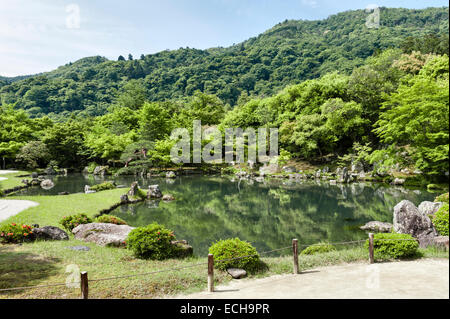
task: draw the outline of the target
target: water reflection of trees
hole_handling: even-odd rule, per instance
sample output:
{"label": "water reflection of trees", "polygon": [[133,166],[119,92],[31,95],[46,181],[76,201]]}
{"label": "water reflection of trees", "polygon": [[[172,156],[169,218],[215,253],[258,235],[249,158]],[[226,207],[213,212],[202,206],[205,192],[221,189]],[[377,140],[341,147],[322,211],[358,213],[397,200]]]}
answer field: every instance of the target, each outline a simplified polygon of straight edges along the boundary
{"label": "water reflection of trees", "polygon": [[355,227],[370,220],[391,221],[393,208],[401,199],[410,199],[416,204],[433,196],[426,193],[421,194],[385,186],[365,184],[333,185],[326,183],[302,182],[283,185],[284,180],[267,183],[255,183],[254,185],[241,181],[238,190],[237,183],[220,178],[196,177],[179,179],[173,184],[160,183],[163,192],[169,192],[175,196],[176,200],[168,203],[160,202],[158,206],[145,203],[134,205],[130,211],[120,208],[113,213],[125,219],[133,226],[144,225],[156,221],[175,230],[177,237],[189,240],[198,253],[205,254],[212,241],[236,236],[251,242],[260,250],[273,249],[288,245],[295,236],[302,243],[308,244],[324,240],[332,242],[364,238],[366,234]]}

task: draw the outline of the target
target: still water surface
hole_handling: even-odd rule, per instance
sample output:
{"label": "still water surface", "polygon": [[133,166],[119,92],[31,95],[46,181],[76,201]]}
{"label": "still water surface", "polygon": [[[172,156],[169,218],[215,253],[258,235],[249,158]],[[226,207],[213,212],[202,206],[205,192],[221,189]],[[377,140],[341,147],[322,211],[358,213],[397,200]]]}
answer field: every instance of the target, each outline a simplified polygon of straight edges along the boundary
{"label": "still water surface", "polygon": [[[153,222],[157,222],[173,230],[178,239],[186,239],[194,248],[195,255],[207,255],[209,245],[216,240],[237,237],[250,242],[261,252],[291,245],[292,238],[298,238],[300,244],[306,245],[322,241],[337,242],[367,238],[367,234],[357,227],[371,220],[392,222],[393,208],[400,200],[407,199],[417,205],[424,200],[433,200],[436,194],[422,189],[413,190],[381,184],[359,183],[344,185],[331,185],[327,182],[278,180],[261,183],[254,181],[237,180],[225,177],[199,176],[190,176],[167,180],[163,178],[137,179],[141,187],[145,189],[151,184],[159,184],[163,194],[171,193],[177,199],[171,202],[151,201],[120,207],[111,213],[125,220],[132,226],[143,226]],[[28,195],[53,195],[65,191],[70,193],[83,192],[85,185],[93,185],[104,181],[99,177],[75,175],[52,177],[56,186],[48,191],[37,187],[22,192]],[[116,183],[128,186],[137,178],[129,176],[114,178]]]}

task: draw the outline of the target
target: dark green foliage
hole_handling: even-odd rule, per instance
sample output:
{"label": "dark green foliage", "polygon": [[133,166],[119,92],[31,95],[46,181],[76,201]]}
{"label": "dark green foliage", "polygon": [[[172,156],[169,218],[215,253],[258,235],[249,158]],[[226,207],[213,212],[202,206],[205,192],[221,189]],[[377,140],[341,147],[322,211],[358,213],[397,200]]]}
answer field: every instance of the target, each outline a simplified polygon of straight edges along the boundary
{"label": "dark green foliage", "polygon": [[[412,257],[416,255],[419,244],[415,238],[408,234],[386,233],[378,233],[374,235],[374,257],[376,260],[385,259],[398,259]],[[365,249],[366,247],[368,250],[369,242],[368,239],[365,243]]]}
{"label": "dark green foliage", "polygon": [[[250,96],[270,96],[288,85],[315,78],[336,70],[348,74],[363,63],[364,59],[387,48],[401,46],[410,50],[421,50],[443,54],[448,48],[448,8],[430,8],[419,10],[392,8],[381,8],[382,23],[379,29],[368,29],[365,24],[368,13],[363,10],[348,11],[337,14],[320,21],[286,20],[263,33],[246,41],[227,48],[215,48],[204,50],[185,48],[143,56],[137,61],[130,55],[127,61],[122,55],[114,62],[99,56],[88,57],[61,67],[53,71],[0,86],[0,98],[5,103],[15,103],[35,116],[47,114],[63,119],[71,112],[94,116],[106,113],[109,105],[117,101],[117,97],[129,80],[137,80],[145,90],[145,94],[152,102],[191,96],[198,90],[210,94],[215,94],[226,104],[235,105],[242,94]],[[367,73],[370,78],[373,73]]]}
{"label": "dark green foliage", "polygon": [[176,239],[172,231],[156,223],[154,223],[147,226],[133,229],[129,234],[126,241],[127,248],[130,249],[137,258],[148,259],[161,260],[173,257],[174,251],[174,245],[171,244],[171,241]]}
{"label": "dark green foliage", "polygon": [[119,225],[127,225],[127,223],[122,219],[118,217],[112,215],[104,214],[106,215],[102,215],[96,218],[94,222],[101,223],[109,223]]}
{"label": "dark green foliage", "polygon": [[311,255],[335,251],[336,249],[333,245],[326,243],[318,243],[320,244],[316,244],[309,246],[302,251],[301,251],[300,255]]}
{"label": "dark green foliage", "polygon": [[[449,236],[449,205],[450,204],[446,203],[435,213],[432,219],[433,224],[436,229],[441,236]],[[448,196],[447,199],[448,201]]]}
{"label": "dark green foliage", "polygon": [[89,187],[91,188],[89,189],[97,192],[106,190],[115,189],[116,187],[115,183],[113,182],[107,182],[109,181],[99,184]]}
{"label": "dark green foliage", "polygon": [[[241,241],[238,237],[233,239],[221,240],[213,244],[209,249],[209,253],[213,254],[216,268],[221,270],[225,270],[229,268],[239,268],[244,269],[248,271],[256,271],[260,263],[259,256],[255,248],[249,243],[245,241]],[[234,258],[238,258],[242,256],[243,258],[231,260],[227,259]],[[247,257],[243,257],[244,256],[249,256]]]}
{"label": "dark green foliage", "polygon": [[12,224],[7,224],[0,226],[0,243],[19,243],[32,240],[33,238],[32,227],[28,225],[22,224],[10,223]]}
{"label": "dark green foliage", "polygon": [[70,232],[76,227],[79,225],[84,224],[93,223],[92,219],[85,214],[83,213],[79,213],[81,214],[77,214],[68,216],[64,216],[60,221],[60,223],[64,228]]}

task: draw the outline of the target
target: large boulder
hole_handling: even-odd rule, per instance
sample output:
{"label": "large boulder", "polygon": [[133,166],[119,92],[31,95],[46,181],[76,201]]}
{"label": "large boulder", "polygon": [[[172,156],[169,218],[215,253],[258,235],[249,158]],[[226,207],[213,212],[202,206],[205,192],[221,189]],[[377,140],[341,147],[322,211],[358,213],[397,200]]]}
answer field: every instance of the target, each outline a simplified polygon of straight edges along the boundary
{"label": "large boulder", "polygon": [[267,164],[263,166],[259,169],[260,176],[262,176],[270,174],[275,174],[279,172],[279,168],[277,164]]}
{"label": "large boulder", "polygon": [[418,207],[419,212],[427,216],[432,215],[434,215],[443,205],[443,203],[441,202],[437,202],[423,201]]}
{"label": "large boulder", "polygon": [[49,167],[45,169],[44,172],[45,175],[57,175],[57,171],[52,167]]}
{"label": "large boulder", "polygon": [[130,197],[134,197],[138,195],[138,188],[139,190],[138,182],[136,181],[132,183],[130,189],[127,194]]}
{"label": "large boulder", "polygon": [[104,176],[106,174],[109,167],[107,166],[99,166],[95,167],[95,168],[93,172],[93,175],[97,175]]}
{"label": "large boulder", "polygon": [[150,199],[155,198],[159,198],[163,197],[161,190],[160,191],[159,185],[150,185],[149,188],[147,195],[147,198]]}
{"label": "large boulder", "polygon": [[411,202],[407,200],[403,200],[394,207],[394,219],[393,217],[394,230],[398,233],[409,234],[416,238],[437,237],[437,232],[434,227],[430,218],[426,215],[420,212],[418,208]]}
{"label": "large boulder", "polygon": [[37,228],[33,228],[33,232],[35,239],[40,240],[68,240],[69,238],[68,234],[63,230],[57,227],[53,226],[44,226],[46,227]]}
{"label": "large boulder", "polygon": [[347,183],[350,179],[350,175],[349,175],[347,167],[345,167],[341,170],[337,171],[337,181],[340,183]]}
{"label": "large boulder", "polygon": [[41,188],[46,189],[44,190],[48,190],[54,187],[55,186],[52,180],[48,179],[43,180],[40,184]]}
{"label": "large boulder", "polygon": [[166,178],[176,178],[176,174],[172,171],[168,171],[167,173],[166,171]]}
{"label": "large boulder", "polygon": [[101,246],[117,246],[115,247],[123,246],[126,239],[131,230],[135,228],[127,225],[118,225],[107,223],[90,223],[88,224],[83,224],[76,227],[72,230],[73,235],[74,233],[75,238],[87,242],[93,242]]}
{"label": "large boulder", "polygon": [[351,166],[351,171],[354,172],[359,173],[364,171],[364,167],[362,163],[358,161],[354,163]]}
{"label": "large boulder", "polygon": [[393,227],[393,224],[385,222],[375,221],[371,221],[360,227],[360,229],[368,231],[381,232],[387,233],[390,232]]}
{"label": "large boulder", "polygon": [[244,277],[248,274],[247,273],[244,269],[234,268],[228,268],[227,271],[227,273],[233,277],[235,279],[239,279]]}

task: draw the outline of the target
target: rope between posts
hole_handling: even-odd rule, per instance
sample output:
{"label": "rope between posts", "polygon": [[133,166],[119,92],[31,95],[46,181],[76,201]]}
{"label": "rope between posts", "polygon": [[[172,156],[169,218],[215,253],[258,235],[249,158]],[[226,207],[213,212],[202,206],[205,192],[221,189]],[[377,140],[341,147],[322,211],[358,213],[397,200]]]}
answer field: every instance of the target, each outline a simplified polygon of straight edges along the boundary
{"label": "rope between posts", "polygon": [[66,283],[59,283],[57,284],[40,285],[36,286],[26,286],[22,287],[6,288],[0,289],[0,293],[2,291],[7,291],[18,290],[25,289],[42,288],[49,287],[62,286],[66,286]]}

